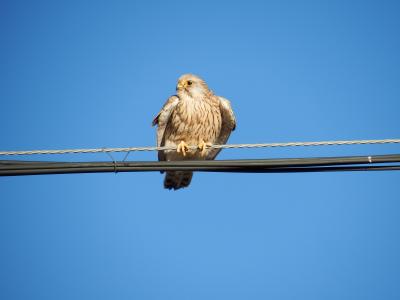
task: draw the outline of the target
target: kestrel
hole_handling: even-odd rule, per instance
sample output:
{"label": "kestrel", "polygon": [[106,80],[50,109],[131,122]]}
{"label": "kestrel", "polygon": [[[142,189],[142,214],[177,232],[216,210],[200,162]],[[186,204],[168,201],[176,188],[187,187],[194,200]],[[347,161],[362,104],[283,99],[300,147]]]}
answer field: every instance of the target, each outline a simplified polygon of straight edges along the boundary
{"label": "kestrel", "polygon": [[[229,101],[225,98],[214,95],[202,78],[192,74],[185,74],[179,78],[176,88],[177,94],[170,97],[153,121],[153,126],[158,124],[157,133],[157,146],[170,146],[177,147],[177,150],[167,150],[158,152],[158,157],[159,161],[199,160],[211,160],[215,158],[221,149],[215,149],[207,147],[213,144],[225,144],[231,133],[236,127],[236,120]],[[165,189],[178,189],[189,186],[193,175],[192,171],[167,171],[164,182]],[[193,150],[187,146],[197,145],[197,149]]]}

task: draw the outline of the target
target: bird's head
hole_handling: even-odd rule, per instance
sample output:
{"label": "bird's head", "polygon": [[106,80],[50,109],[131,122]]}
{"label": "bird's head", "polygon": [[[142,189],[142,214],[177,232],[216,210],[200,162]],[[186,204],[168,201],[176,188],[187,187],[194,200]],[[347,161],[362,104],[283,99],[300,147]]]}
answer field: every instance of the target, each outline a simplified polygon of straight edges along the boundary
{"label": "bird's head", "polygon": [[179,96],[184,94],[188,95],[193,98],[201,97],[201,98],[209,91],[207,85],[204,80],[197,76],[192,74],[185,74],[180,77],[178,81],[176,89]]}

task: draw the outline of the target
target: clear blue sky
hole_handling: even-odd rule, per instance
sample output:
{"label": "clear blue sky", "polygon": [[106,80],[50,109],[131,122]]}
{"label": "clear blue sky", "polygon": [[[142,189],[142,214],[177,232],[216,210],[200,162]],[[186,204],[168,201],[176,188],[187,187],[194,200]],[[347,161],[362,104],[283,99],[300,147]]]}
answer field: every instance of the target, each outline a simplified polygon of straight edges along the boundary
{"label": "clear blue sky", "polygon": [[[222,1],[66,1],[4,1],[0,2],[0,150],[146,146],[155,145],[155,130],[149,124],[168,96],[174,94],[177,77],[188,72],[202,76],[216,93],[231,100],[239,123],[229,142],[239,143],[388,138],[400,138],[400,5],[397,1]],[[0,178],[0,299],[389,299],[400,299],[400,201],[398,172],[295,174],[195,174],[190,188],[175,192],[162,189],[163,176],[157,173],[85,174]],[[224,150],[218,158],[301,157],[400,153],[400,146],[373,146],[247,150]],[[44,156],[35,159],[78,160],[110,160],[107,155]],[[131,153],[130,160],[156,160],[156,153]]]}

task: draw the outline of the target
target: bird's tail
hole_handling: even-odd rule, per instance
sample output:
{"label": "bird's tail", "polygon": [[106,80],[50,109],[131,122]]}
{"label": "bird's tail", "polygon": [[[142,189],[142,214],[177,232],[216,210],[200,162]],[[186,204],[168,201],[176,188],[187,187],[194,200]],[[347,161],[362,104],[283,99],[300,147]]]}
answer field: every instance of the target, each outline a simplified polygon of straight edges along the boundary
{"label": "bird's tail", "polygon": [[181,188],[188,187],[191,181],[193,174],[193,172],[181,171],[170,171],[166,173],[164,181],[164,187],[167,189],[172,189],[176,190]]}

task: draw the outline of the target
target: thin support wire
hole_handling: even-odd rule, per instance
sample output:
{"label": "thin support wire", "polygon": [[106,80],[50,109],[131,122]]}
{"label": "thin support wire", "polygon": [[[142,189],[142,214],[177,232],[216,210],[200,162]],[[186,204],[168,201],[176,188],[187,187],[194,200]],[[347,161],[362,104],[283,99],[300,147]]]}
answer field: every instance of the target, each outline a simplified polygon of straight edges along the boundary
{"label": "thin support wire", "polygon": [[[330,141],[304,142],[267,143],[251,144],[237,144],[215,145],[208,146],[208,148],[219,149],[261,148],[284,147],[313,146],[322,146],[345,145],[354,145],[377,144],[400,144],[400,139],[375,139],[373,140],[352,140]],[[128,152],[128,153],[136,151],[153,151],[176,150],[176,147],[160,147],[152,146],[150,147],[135,147],[113,148],[103,148],[81,149],[72,149],[50,150],[34,150],[12,151],[0,151],[0,155],[25,155],[48,154],[55,154],[98,153],[103,152],[107,153],[114,152]],[[192,150],[199,148],[198,146],[193,145],[188,148]]]}

